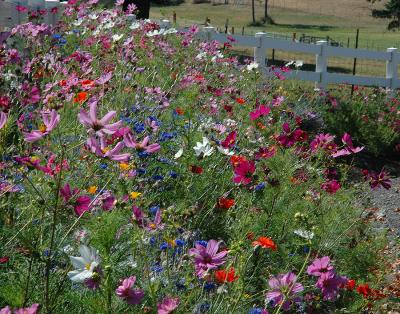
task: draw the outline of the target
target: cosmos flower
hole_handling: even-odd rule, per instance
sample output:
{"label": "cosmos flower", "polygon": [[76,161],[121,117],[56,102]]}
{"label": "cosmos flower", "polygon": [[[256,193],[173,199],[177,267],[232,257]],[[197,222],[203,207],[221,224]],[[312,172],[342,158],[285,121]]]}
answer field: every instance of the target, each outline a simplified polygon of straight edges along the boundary
{"label": "cosmos flower", "polygon": [[252,178],[254,173],[256,169],[254,161],[249,161],[245,160],[245,161],[238,162],[240,163],[235,167],[234,171],[234,175],[233,182],[236,183],[242,183],[246,185],[252,182]]}
{"label": "cosmos flower", "polygon": [[195,265],[196,273],[201,278],[208,270],[217,268],[219,266],[225,263],[224,258],[228,253],[227,251],[224,251],[217,253],[219,249],[219,242],[215,240],[209,240],[206,247],[200,244],[196,243],[195,248],[189,249],[189,255],[194,257],[194,261]]}
{"label": "cosmos flower", "polygon": [[332,271],[334,268],[330,263],[330,257],[328,256],[323,256],[325,257],[315,259],[312,263],[312,264],[308,266],[307,270],[307,274],[314,276],[318,276],[318,277],[325,273]]}
{"label": "cosmos flower", "polygon": [[261,105],[258,107],[253,111],[249,113],[250,120],[254,121],[255,120],[261,117],[268,115],[271,111],[270,107],[268,107],[264,105]]}
{"label": "cosmos flower", "polygon": [[157,304],[157,313],[160,314],[167,314],[171,313],[178,307],[179,303],[179,298],[165,297],[162,301],[162,302]]}
{"label": "cosmos flower", "polygon": [[88,138],[87,143],[86,143],[90,151],[100,157],[108,158],[114,161],[121,162],[128,162],[131,156],[129,153],[120,153],[125,146],[124,142],[119,142],[111,149],[107,146],[104,137],[97,138],[93,136]]}
{"label": "cosmos flower", "polygon": [[296,282],[298,277],[292,272],[286,273],[271,277],[268,282],[269,287],[273,290],[266,294],[266,302],[269,303],[271,302],[271,305],[275,307],[283,302],[282,307],[283,310],[288,311],[290,308],[293,302],[299,302],[300,298],[295,296],[304,290],[302,284]]}
{"label": "cosmos flower", "polygon": [[98,267],[100,263],[100,258],[96,249],[89,247],[85,245],[81,245],[79,248],[79,253],[82,255],[78,257],[70,256],[70,260],[75,269],[75,270],[68,272],[68,276],[72,282],[83,283],[87,280],[92,278],[98,271]]}
{"label": "cosmos flower", "polygon": [[2,129],[5,125],[7,123],[8,115],[6,113],[1,111],[0,114],[0,129]]}
{"label": "cosmos flower", "polygon": [[211,153],[212,155],[214,149],[210,144],[209,140],[205,137],[203,137],[203,142],[197,142],[195,147],[193,147],[196,156],[199,157],[204,157],[211,156]]}
{"label": "cosmos flower", "polygon": [[108,135],[113,135],[122,125],[122,120],[115,123],[109,124],[109,122],[113,119],[116,114],[116,111],[111,111],[106,114],[103,118],[99,119],[97,117],[97,101],[92,101],[89,105],[89,114],[85,109],[81,109],[78,115],[78,118],[81,123],[89,129],[88,131],[90,135],[91,134],[95,133],[100,136],[108,134]]}
{"label": "cosmos flower", "polygon": [[221,142],[221,146],[226,149],[228,148],[232,148],[235,144],[237,135],[237,132],[235,131],[233,131],[229,133],[225,139]]}
{"label": "cosmos flower", "polygon": [[43,123],[40,127],[39,130],[34,130],[29,133],[25,132],[23,132],[24,140],[28,142],[35,142],[41,139],[45,136],[47,135],[56,127],[60,120],[60,116],[55,109],[50,112],[46,111],[42,112],[42,115]]}
{"label": "cosmos flower", "polygon": [[140,303],[144,296],[144,291],[141,289],[133,289],[133,287],[136,281],[136,276],[131,276],[131,277],[124,279],[121,284],[116,290],[116,293],[118,297],[119,297],[131,305],[135,305]]}
{"label": "cosmos flower", "polygon": [[334,301],[336,298],[340,288],[346,285],[347,281],[348,281],[346,277],[343,277],[338,275],[333,271],[330,271],[326,272],[322,272],[315,286],[322,290],[321,291],[323,295],[323,299],[325,300]]}
{"label": "cosmos flower", "polygon": [[146,136],[140,143],[135,141],[132,134],[130,132],[124,135],[124,142],[126,146],[130,148],[134,148],[139,151],[143,151],[149,153],[154,153],[160,150],[161,146],[157,143],[151,144],[149,144],[150,138],[149,136]]}

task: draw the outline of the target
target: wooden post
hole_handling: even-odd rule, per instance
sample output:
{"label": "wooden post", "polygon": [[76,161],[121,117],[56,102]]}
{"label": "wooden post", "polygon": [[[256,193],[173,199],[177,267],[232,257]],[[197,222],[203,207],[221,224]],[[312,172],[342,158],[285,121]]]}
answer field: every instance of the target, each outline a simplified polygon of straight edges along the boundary
{"label": "wooden post", "polygon": [[258,44],[254,49],[254,61],[259,64],[259,68],[262,73],[266,73],[266,63],[267,65],[266,56],[266,42],[267,36],[266,38],[266,33],[262,32],[256,32],[255,37],[259,40]]}
{"label": "wooden post", "polygon": [[387,52],[390,54],[390,58],[391,59],[386,62],[386,78],[390,80],[389,85],[386,90],[391,94],[392,94],[394,90],[398,87],[399,87],[398,80],[398,61],[399,61],[398,57],[397,48],[387,48]]}
{"label": "wooden post", "polygon": [[234,34],[234,27],[232,25],[231,30],[231,34]]}
{"label": "wooden post", "polygon": [[229,19],[226,19],[225,26],[225,34],[229,33],[228,32]]}
{"label": "wooden post", "polygon": [[350,39],[348,36],[347,43],[347,48],[349,48],[350,44]]}
{"label": "wooden post", "polygon": [[[359,29],[357,29],[356,36],[355,50],[356,49],[358,49],[359,35]],[[353,67],[353,77],[356,73],[356,68],[357,62],[357,58],[354,58]],[[351,89],[351,96],[353,96],[354,90],[354,84],[352,84]]]}
{"label": "wooden post", "polygon": [[319,90],[324,90],[326,87],[326,83],[327,63],[327,58],[326,53],[327,41],[318,41],[317,40],[316,45],[320,46],[320,53],[316,55],[316,68],[315,72],[320,74],[319,82],[315,82],[315,88]]}
{"label": "wooden post", "polygon": [[244,35],[244,29],[245,29],[243,25],[242,30],[242,35]]}
{"label": "wooden post", "polygon": [[292,37],[292,41],[296,41],[296,34],[297,36],[296,32],[294,32]]}
{"label": "wooden post", "polygon": [[173,11],[173,23],[176,24],[177,20],[177,15],[175,11]]}
{"label": "wooden post", "polygon": [[276,63],[275,62],[275,49],[272,49],[272,64]]}

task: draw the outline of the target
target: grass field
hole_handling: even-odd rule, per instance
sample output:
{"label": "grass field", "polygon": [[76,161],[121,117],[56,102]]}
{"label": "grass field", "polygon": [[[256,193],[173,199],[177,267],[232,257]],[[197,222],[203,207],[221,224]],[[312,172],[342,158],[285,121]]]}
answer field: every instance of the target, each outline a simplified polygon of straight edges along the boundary
{"label": "grass field", "polygon": [[[172,20],[173,12],[176,12],[178,25],[185,26],[194,23],[204,23],[207,17],[211,20],[211,25],[223,29],[227,18],[229,18],[229,31],[233,26],[236,33],[241,33],[243,26],[245,34],[253,34],[258,31],[262,31],[283,34],[291,37],[295,32],[298,39],[303,34],[314,36],[329,37],[351,47],[355,46],[356,29],[360,28],[359,48],[384,51],[389,47],[400,47],[400,33],[386,30],[387,21],[375,19],[371,16],[371,8],[378,8],[383,4],[372,4],[364,0],[340,0],[336,1],[322,0],[270,0],[270,14],[276,24],[257,27],[250,27],[251,17],[251,5],[214,5],[210,3],[192,4],[190,0],[178,6],[157,7],[153,6],[151,10],[151,17],[156,18],[164,17]],[[358,60],[357,74],[383,76],[385,72],[384,62],[376,62],[372,60]],[[300,59],[310,64],[314,63],[316,57],[312,55],[275,51],[275,59],[285,61]],[[339,68],[339,72],[351,72],[353,60],[341,58],[330,59],[329,66]],[[263,13],[263,8],[257,0],[256,13],[257,20],[261,20]],[[270,59],[272,52],[268,52]],[[241,1],[246,4],[247,0]]]}

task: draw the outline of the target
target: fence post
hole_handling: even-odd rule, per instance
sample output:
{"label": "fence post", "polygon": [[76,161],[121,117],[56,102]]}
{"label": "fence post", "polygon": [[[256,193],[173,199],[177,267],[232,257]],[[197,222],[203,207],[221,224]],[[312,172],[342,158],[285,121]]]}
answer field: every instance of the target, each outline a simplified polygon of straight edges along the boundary
{"label": "fence post", "polygon": [[397,48],[387,48],[387,52],[390,54],[390,58],[386,63],[386,79],[390,79],[389,84],[390,85],[386,88],[389,93],[393,93],[393,92],[398,86],[398,81],[397,83],[398,77],[398,57]]}
{"label": "fence post", "polygon": [[47,11],[45,18],[45,23],[49,25],[53,25],[53,26],[57,24],[58,20],[59,13],[58,10],[60,10],[60,1],[58,0],[45,0],[45,8]]}
{"label": "fence post", "polygon": [[322,90],[326,88],[326,83],[327,63],[327,58],[326,53],[327,41],[321,40],[323,41],[318,41],[317,40],[316,45],[320,46],[320,51],[316,56],[316,68],[315,72],[320,74],[319,82],[315,82],[315,88],[321,90],[322,88]]}
{"label": "fence post", "polygon": [[160,26],[165,29],[169,29],[171,24],[172,23],[168,20],[165,19],[161,21],[161,25]]}
{"label": "fence post", "polygon": [[205,28],[204,26],[204,30],[206,33],[206,39],[207,41],[211,41],[212,39],[212,33],[216,32],[215,31],[215,28],[211,26],[206,26]]}
{"label": "fence post", "polygon": [[267,63],[266,58],[266,42],[267,36],[266,38],[266,33],[262,32],[257,32],[255,35],[256,38],[259,39],[258,45],[254,48],[254,62],[258,63],[260,71],[265,74],[266,72],[266,67]]}

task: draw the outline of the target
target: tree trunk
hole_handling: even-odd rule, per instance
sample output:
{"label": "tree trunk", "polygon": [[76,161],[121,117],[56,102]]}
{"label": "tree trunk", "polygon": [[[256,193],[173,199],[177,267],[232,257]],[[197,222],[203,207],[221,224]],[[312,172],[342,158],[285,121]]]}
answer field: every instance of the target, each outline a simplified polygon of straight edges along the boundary
{"label": "tree trunk", "polygon": [[257,23],[256,22],[255,15],[255,0],[252,0],[252,16],[253,24]]}
{"label": "tree trunk", "polygon": [[139,19],[147,19],[149,18],[150,4],[150,0],[125,0],[123,6],[123,10],[126,11],[129,4],[133,4],[136,5],[137,9],[137,12],[136,17]]}
{"label": "tree trunk", "polygon": [[264,13],[264,20],[267,21],[268,21],[268,0],[265,0]]}

